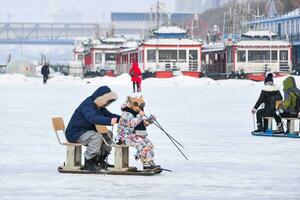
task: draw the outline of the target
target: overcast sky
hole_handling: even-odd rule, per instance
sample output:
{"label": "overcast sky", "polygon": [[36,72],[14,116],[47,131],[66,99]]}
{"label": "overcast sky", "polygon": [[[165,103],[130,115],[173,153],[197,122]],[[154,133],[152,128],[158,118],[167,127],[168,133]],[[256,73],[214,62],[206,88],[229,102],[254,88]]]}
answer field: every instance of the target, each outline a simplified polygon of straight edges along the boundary
{"label": "overcast sky", "polygon": [[[7,21],[9,18],[11,22],[18,21],[18,22],[22,21],[26,22],[30,21],[37,22],[52,22],[54,18],[53,17],[55,13],[67,12],[74,11],[81,13],[84,21],[96,22],[106,21],[110,21],[110,12],[149,12],[151,5],[155,5],[158,0],[8,0],[0,6],[0,21]],[[175,0],[159,0],[165,3],[168,10],[173,12],[175,6],[174,4]]]}

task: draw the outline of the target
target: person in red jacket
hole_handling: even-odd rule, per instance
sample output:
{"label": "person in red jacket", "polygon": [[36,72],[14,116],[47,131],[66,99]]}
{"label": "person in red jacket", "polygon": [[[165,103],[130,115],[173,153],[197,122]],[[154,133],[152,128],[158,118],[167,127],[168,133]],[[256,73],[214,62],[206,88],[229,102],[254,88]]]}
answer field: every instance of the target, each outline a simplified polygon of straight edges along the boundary
{"label": "person in red jacket", "polygon": [[131,69],[129,71],[130,77],[131,75],[131,80],[133,83],[133,92],[135,92],[136,91],[136,87],[137,85],[137,92],[141,92],[141,88],[142,74],[137,62],[134,62],[132,65]]}

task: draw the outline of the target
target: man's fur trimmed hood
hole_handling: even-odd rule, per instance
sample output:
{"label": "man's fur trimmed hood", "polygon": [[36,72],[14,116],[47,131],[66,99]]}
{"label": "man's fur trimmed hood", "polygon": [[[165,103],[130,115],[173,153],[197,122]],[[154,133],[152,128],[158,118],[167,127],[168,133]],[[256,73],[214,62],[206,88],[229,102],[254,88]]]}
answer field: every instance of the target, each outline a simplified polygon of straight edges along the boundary
{"label": "man's fur trimmed hood", "polygon": [[117,94],[114,92],[111,92],[107,93],[101,96],[97,97],[94,101],[95,104],[99,107],[105,107],[105,104],[109,101],[113,101],[117,100]]}

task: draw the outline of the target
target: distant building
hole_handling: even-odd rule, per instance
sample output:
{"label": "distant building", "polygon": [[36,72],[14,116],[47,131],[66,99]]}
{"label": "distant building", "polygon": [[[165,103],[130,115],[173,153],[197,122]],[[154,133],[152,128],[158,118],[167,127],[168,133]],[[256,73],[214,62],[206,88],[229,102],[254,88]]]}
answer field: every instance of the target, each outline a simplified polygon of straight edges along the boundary
{"label": "distant building", "polygon": [[117,51],[127,40],[123,38],[116,37],[112,37],[110,38],[105,38],[98,40],[89,40],[87,43],[86,41],[76,46],[73,51],[74,53],[74,61],[81,62],[84,67],[85,72],[86,71],[98,71],[103,70],[107,71],[109,70],[113,71],[115,70],[116,62],[116,55]]}
{"label": "distant building", "polygon": [[147,38],[151,32],[152,29],[156,29],[158,24],[160,26],[164,24],[170,24],[183,25],[193,17],[193,15],[189,13],[159,13],[157,18],[157,13],[153,12],[140,12],[142,13],[134,12],[111,12],[111,20],[115,35],[122,35],[128,38],[134,38],[136,39]]}
{"label": "distant building", "polygon": [[259,19],[248,22],[249,28],[249,29],[256,30],[265,30],[275,32],[279,37],[292,43],[293,50],[292,55],[292,63],[294,68],[296,68],[300,69],[300,8],[297,9],[284,15],[275,17],[274,16],[269,18]]}
{"label": "distant building", "polygon": [[229,40],[225,43],[212,43],[203,46],[202,55],[202,63],[203,69],[208,76],[217,77],[224,77],[231,74],[236,74],[245,73],[249,79],[258,80],[264,80],[264,74],[267,70],[275,74],[290,73],[292,69],[291,64],[291,52],[292,48],[291,43],[278,39],[275,33],[268,31],[250,31],[241,35],[241,40],[237,42],[233,42]]}
{"label": "distant building", "polygon": [[173,71],[175,73],[179,71],[183,73],[193,74],[198,77],[201,70],[201,59],[202,43],[197,41],[192,40],[187,38],[187,31],[178,27],[174,26],[161,26],[158,30],[154,32],[154,37],[146,40],[139,44],[135,47],[131,48],[120,49],[117,56],[117,63],[116,70],[117,74],[125,73],[128,72],[133,62],[138,62],[140,67],[142,71],[149,71],[154,72],[157,74],[168,74],[171,76]]}
{"label": "distant building", "polygon": [[223,5],[223,4],[227,2],[227,0],[176,0],[175,5],[176,12],[191,13],[201,13],[209,9],[217,8]]}

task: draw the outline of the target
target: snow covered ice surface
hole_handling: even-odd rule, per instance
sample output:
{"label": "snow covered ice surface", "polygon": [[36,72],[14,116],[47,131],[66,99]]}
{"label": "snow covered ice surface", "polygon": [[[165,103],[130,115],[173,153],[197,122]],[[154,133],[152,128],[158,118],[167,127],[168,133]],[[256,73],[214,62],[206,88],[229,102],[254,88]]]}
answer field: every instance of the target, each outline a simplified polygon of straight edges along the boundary
{"label": "snow covered ice surface", "polygon": [[[115,78],[108,77],[83,80],[69,77],[57,76],[50,79],[47,85],[42,85],[42,78],[27,78],[20,75],[0,75],[0,153],[0,164],[1,168],[0,177],[0,200],[7,200],[26,199],[30,200],[41,199],[139,199],[189,199],[196,200],[201,199],[216,200],[255,199],[259,200],[270,199],[300,199],[300,140],[287,138],[254,137],[249,133],[253,128],[252,116],[249,112],[260,94],[262,84],[245,80],[232,80],[214,81],[210,79],[197,79],[182,76],[170,79],[148,79],[143,82],[143,93],[146,103],[146,114],[154,113],[165,130],[185,146],[184,151],[189,158],[189,162],[185,160],[168,139],[159,129],[154,126],[148,128],[149,138],[155,143],[156,162],[166,168],[173,169],[174,173],[164,172],[160,175],[150,177],[59,174],[56,168],[65,161],[65,147],[58,144],[51,123],[51,118],[57,116],[63,116],[66,125],[76,107],[99,86],[107,84],[120,95],[118,101],[108,107],[113,112],[119,113],[121,104],[125,101],[126,96],[132,93],[130,78],[125,75]],[[141,164],[133,159],[134,149],[130,149],[130,163],[141,168]],[[278,85],[282,82],[282,78],[275,81]],[[297,76],[297,82],[300,86],[300,80]],[[113,155],[108,160],[113,162]]]}

